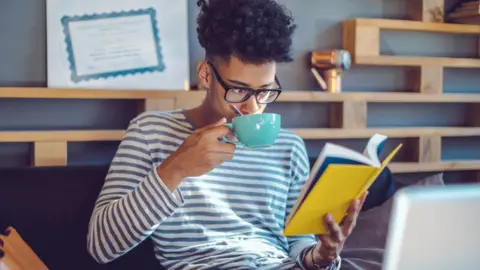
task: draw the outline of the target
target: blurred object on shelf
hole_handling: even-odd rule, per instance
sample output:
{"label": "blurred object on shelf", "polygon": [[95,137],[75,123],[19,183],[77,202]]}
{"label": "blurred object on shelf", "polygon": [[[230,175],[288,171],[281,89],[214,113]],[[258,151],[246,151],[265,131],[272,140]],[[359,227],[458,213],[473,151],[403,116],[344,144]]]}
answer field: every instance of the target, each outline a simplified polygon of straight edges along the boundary
{"label": "blurred object on shelf", "polygon": [[442,23],[446,22],[444,20],[444,9],[437,7],[431,11],[434,22]]}
{"label": "blurred object on shelf", "polygon": [[480,1],[476,0],[477,1],[472,1],[464,2],[462,3],[449,14],[448,17],[449,20],[454,23],[467,24],[471,24],[480,25]]}
{"label": "blurred object on shelf", "polygon": [[[317,81],[322,89],[327,91],[331,93],[337,93],[342,92],[342,85],[341,83],[344,72],[350,68],[351,64],[351,58],[350,53],[346,50],[333,50],[329,51],[313,51],[311,54],[311,63],[312,67],[311,70]],[[323,77],[318,70],[318,69],[322,71]]]}
{"label": "blurred object on shelf", "polygon": [[422,22],[439,23],[444,23],[444,15],[445,5],[444,0],[406,0],[406,16],[408,20],[418,21]]}

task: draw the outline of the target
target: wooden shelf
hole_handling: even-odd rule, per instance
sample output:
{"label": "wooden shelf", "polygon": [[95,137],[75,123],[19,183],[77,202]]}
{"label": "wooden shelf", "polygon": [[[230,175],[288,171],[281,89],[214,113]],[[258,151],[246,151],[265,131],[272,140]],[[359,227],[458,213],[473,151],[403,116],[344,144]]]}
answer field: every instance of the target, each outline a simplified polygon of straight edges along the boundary
{"label": "wooden shelf", "polygon": [[468,161],[452,161],[438,162],[424,163],[426,162],[418,163],[403,162],[399,163],[393,163],[388,167],[395,173],[405,173],[428,172],[453,171],[463,171],[480,170],[480,160],[470,160]]}
{"label": "wooden shelf", "polygon": [[[391,164],[392,171],[399,173],[411,173],[415,172],[480,170],[480,161],[457,161],[441,162],[441,138],[448,137],[467,137],[480,136],[480,119],[471,118],[471,127],[411,127],[389,128],[367,128],[367,104],[372,103],[470,103],[472,109],[471,116],[480,111],[480,94],[455,94],[400,92],[358,92],[330,93],[313,91],[287,90],[279,97],[279,102],[300,102],[331,103],[331,124],[331,128],[294,128],[290,130],[306,140],[355,139],[366,139],[375,133],[381,133],[391,138],[408,139],[409,150],[413,155],[413,160],[419,162],[395,163]],[[138,100],[144,103],[146,109],[167,110],[185,108],[197,105],[203,100],[205,92],[199,91],[146,91],[124,90],[56,89],[40,88],[0,88],[0,98],[57,99],[121,99]],[[33,143],[34,156],[33,165],[37,166],[58,165],[67,164],[68,142],[84,142],[121,141],[124,136],[124,130],[77,130],[55,131],[47,131],[18,131],[0,132],[0,143],[7,142]]]}
{"label": "wooden shelf", "polygon": [[[391,138],[417,138],[423,136],[458,137],[463,137],[480,136],[480,128],[471,127],[463,127],[459,128],[453,127],[403,127],[399,128],[378,128],[356,129],[330,128],[310,128],[288,129],[306,140],[331,139],[366,139],[377,133],[383,134]],[[65,131],[6,131],[0,132],[0,143],[13,142],[82,142],[105,141],[121,141],[125,132],[124,130],[67,130]]]}
{"label": "wooden shelf", "polygon": [[[343,30],[343,47],[352,54],[352,64],[367,65],[398,66],[438,67],[441,68],[447,67],[458,68],[480,68],[480,59],[476,58],[423,57],[403,56],[381,55],[380,50],[380,34],[381,30],[424,32],[431,32],[480,36],[480,25],[472,25],[422,22],[405,20],[373,19],[366,19],[361,18],[344,21],[342,24]],[[443,74],[438,72],[434,76],[441,81]]]}
{"label": "wooden shelf", "polygon": [[356,129],[330,128],[292,129],[290,130],[304,139],[310,140],[321,139],[361,139],[370,138],[373,134],[378,133],[385,135],[391,138],[416,138],[424,136],[456,137],[467,137],[480,136],[480,128],[474,127],[402,127],[398,128],[378,128]]}
{"label": "wooden shelf", "polygon": [[131,100],[137,99],[141,100],[144,99],[161,99],[184,98],[202,98],[205,93],[201,91],[170,90],[160,91],[154,90],[150,91],[144,90],[115,90],[93,89],[61,89],[38,87],[0,87],[0,98],[17,98],[40,99],[133,99]]}
{"label": "wooden shelf", "polygon": [[358,26],[372,27],[385,30],[401,31],[422,32],[434,32],[438,33],[461,34],[465,34],[480,35],[480,25],[453,24],[451,23],[442,23],[424,22],[409,20],[376,19],[364,18],[359,18],[345,21],[347,23],[354,24]]}
{"label": "wooden shelf", "polygon": [[457,58],[435,57],[420,57],[398,56],[388,56],[384,55],[378,56],[365,56],[357,55],[355,58],[355,64],[362,65],[368,65],[391,66],[413,66],[411,67],[424,65],[433,66],[437,66],[455,68],[480,68],[480,59]]}
{"label": "wooden shelf", "polygon": [[[356,92],[330,93],[318,91],[285,90],[278,99],[278,102],[334,102],[357,101],[364,101],[372,103],[480,103],[480,94],[425,94],[413,92]],[[204,98],[206,92],[200,91],[148,91],[126,90],[92,90],[70,89],[30,88],[12,88],[0,87],[0,98],[57,99],[121,99],[142,100],[151,99],[156,100],[167,99],[173,99],[186,101],[199,102]]]}
{"label": "wooden shelf", "polygon": [[12,131],[6,132],[4,131],[0,132],[0,142],[72,142],[105,141],[118,141],[122,139],[126,131],[122,130],[68,130],[66,131]]}
{"label": "wooden shelf", "polygon": [[[44,153],[60,148],[62,153],[58,159],[62,162],[66,162],[66,151],[68,142],[84,142],[121,141],[124,135],[124,130],[83,130],[73,131],[31,131],[9,132],[0,132],[0,142],[13,142],[34,143],[37,150],[45,148]],[[377,129],[355,130],[333,129],[326,128],[324,129],[290,129],[305,139],[350,139],[361,138],[365,139],[371,136],[374,132],[379,132],[393,138],[417,138],[423,136],[439,136],[443,137],[456,136],[462,137],[467,136],[480,136],[480,128],[413,128],[391,129]],[[457,171],[480,170],[480,161],[474,160],[472,161],[425,162],[400,162],[392,163],[389,167],[395,173],[433,172],[438,171]],[[36,166],[40,166],[44,160],[37,158]],[[51,163],[45,163],[51,165]]]}
{"label": "wooden shelf", "polygon": [[[384,30],[391,31],[424,32],[480,36],[480,25],[472,25],[431,22],[434,18],[427,11],[437,8],[443,9],[443,1],[412,1],[408,3],[412,16],[421,21],[381,19],[369,19],[361,18],[344,21],[342,25],[343,29],[343,48],[349,51],[352,56],[352,63],[359,65],[414,67],[409,69],[407,83],[412,87],[411,91],[419,93],[419,97],[428,99],[433,103],[444,102],[449,99],[453,102],[458,102],[468,96],[443,94],[444,68],[480,68],[480,57],[466,58],[438,57],[381,55],[380,40],[380,32]],[[413,145],[407,150],[417,162],[409,163],[395,163],[390,166],[394,172],[420,172],[462,170],[480,170],[480,161],[453,161],[445,162],[441,161],[442,138],[452,136],[479,136],[480,118],[476,117],[480,112],[480,107],[476,104],[471,106],[468,122],[476,127],[468,128],[432,128],[428,127],[397,129],[380,129],[375,131],[392,137],[415,138]],[[362,132],[349,130],[341,136],[358,136]],[[320,133],[303,131],[303,137],[320,135]],[[364,110],[358,110],[356,114],[364,114]],[[402,100],[402,104],[410,102]],[[337,134],[332,130],[332,136]],[[368,138],[368,134],[362,134]]]}
{"label": "wooden shelf", "polygon": [[284,91],[277,101],[284,102],[335,102],[358,101],[364,101],[368,103],[480,103],[480,94],[425,94],[413,92],[394,92],[390,93],[384,92],[353,92],[331,93],[308,91]]}

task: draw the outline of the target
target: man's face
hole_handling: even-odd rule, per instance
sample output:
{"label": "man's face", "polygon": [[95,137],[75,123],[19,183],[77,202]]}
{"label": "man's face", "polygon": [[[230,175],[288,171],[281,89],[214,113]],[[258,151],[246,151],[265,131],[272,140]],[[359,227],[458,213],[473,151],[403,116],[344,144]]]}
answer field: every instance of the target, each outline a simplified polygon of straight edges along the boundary
{"label": "man's face", "polygon": [[[215,112],[229,121],[237,115],[232,105],[234,105],[243,115],[259,113],[263,112],[266,107],[264,101],[269,98],[267,92],[259,92],[258,98],[262,103],[257,101],[257,98],[253,95],[245,101],[239,102],[234,102],[246,94],[249,90],[241,90],[249,88],[258,91],[260,90],[277,89],[278,85],[275,81],[276,67],[275,63],[271,63],[260,65],[246,64],[240,61],[238,58],[232,57],[228,63],[224,62],[216,63],[211,62],[211,66],[207,64],[210,74],[210,92],[207,99]],[[227,98],[229,101],[225,100],[226,88],[230,88],[235,89],[229,91]]]}

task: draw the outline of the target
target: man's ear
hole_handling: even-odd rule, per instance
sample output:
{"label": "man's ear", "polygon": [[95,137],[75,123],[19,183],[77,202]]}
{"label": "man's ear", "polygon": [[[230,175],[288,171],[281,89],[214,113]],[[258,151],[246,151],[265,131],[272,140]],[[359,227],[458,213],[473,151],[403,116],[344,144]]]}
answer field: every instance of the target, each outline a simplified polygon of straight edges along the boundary
{"label": "man's ear", "polygon": [[209,67],[206,61],[201,61],[197,66],[198,88],[199,87],[200,90],[208,90],[210,89],[211,81],[211,76]]}

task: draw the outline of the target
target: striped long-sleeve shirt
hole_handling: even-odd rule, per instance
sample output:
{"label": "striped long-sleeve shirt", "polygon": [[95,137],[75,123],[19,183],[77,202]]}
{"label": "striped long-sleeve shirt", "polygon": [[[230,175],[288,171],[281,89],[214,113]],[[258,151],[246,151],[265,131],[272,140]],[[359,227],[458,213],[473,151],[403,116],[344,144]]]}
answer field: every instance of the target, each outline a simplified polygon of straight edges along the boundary
{"label": "striped long-sleeve shirt", "polygon": [[165,269],[286,269],[305,268],[301,263],[304,253],[317,242],[313,236],[283,237],[282,233],[285,220],[309,174],[309,165],[304,143],[300,137],[283,129],[272,147],[260,149],[250,149],[237,146],[233,159],[225,162],[208,173],[199,177],[186,178],[173,193],[166,187],[158,175],[156,167],[180,146],[183,141],[195,128],[182,110],[169,112],[146,112],[133,119],[113,159],[103,187],[96,202],[89,225],[87,245],[90,253],[98,262],[105,263],[120,257],[149,236],[154,242],[156,258]]}

